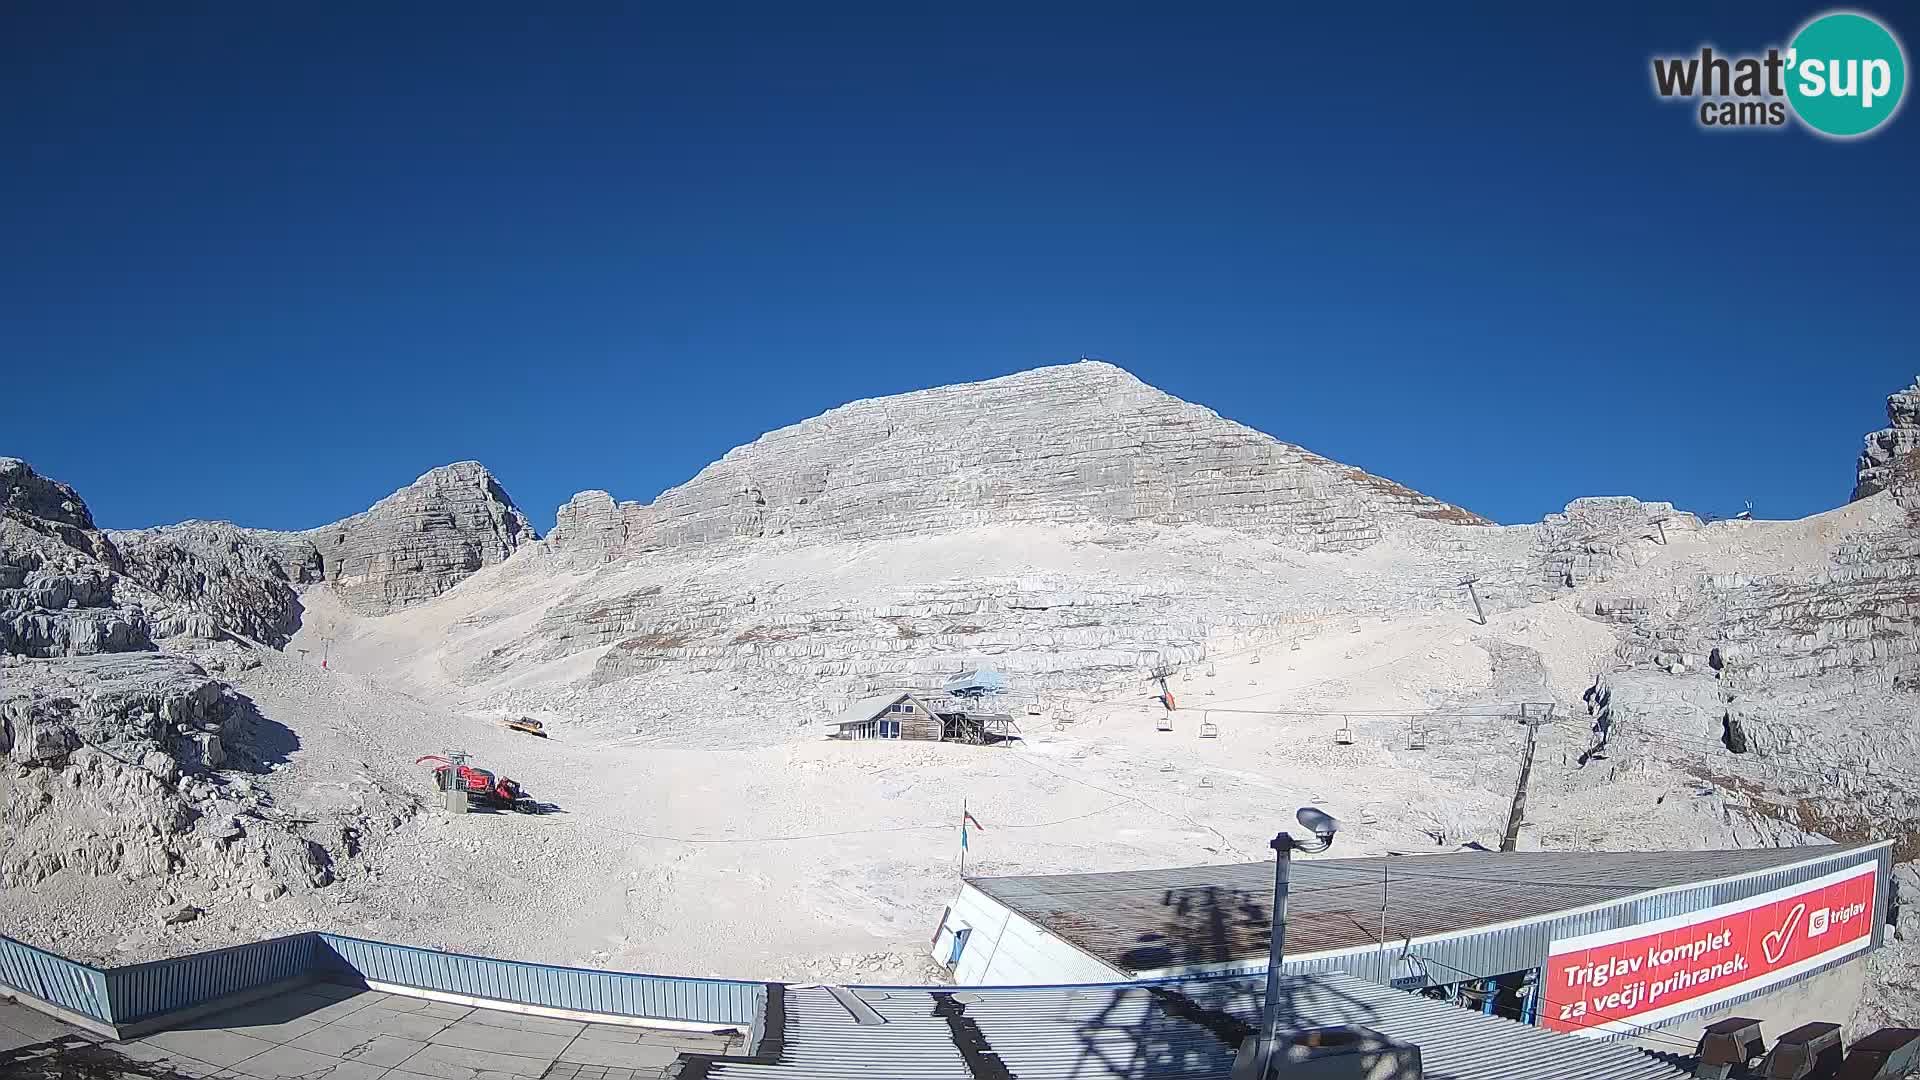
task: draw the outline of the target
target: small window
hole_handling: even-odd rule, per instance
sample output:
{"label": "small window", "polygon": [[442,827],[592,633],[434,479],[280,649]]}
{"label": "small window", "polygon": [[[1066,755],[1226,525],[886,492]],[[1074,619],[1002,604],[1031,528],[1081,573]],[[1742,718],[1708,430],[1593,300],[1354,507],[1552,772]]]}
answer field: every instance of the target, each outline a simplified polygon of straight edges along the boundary
{"label": "small window", "polygon": [[903,703],[898,707],[900,712],[910,714],[915,711],[912,703]]}
{"label": "small window", "polygon": [[898,720],[879,721],[879,737],[883,739],[898,739],[900,735],[900,724]]}

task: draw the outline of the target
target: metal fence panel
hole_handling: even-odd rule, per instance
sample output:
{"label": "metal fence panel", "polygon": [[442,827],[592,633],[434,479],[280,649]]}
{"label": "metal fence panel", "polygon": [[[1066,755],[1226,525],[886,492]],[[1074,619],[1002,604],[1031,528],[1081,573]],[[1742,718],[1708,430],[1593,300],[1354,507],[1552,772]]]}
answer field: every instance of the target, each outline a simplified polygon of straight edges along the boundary
{"label": "metal fence panel", "polygon": [[0,984],[58,1007],[103,1022],[111,1022],[106,974],[102,971],[0,935]]}
{"label": "metal fence panel", "polygon": [[620,1016],[746,1026],[753,1024],[768,992],[764,983],[649,975],[552,966],[463,955],[321,933],[322,961],[336,973],[356,975],[365,981],[520,1004]]}
{"label": "metal fence panel", "polygon": [[104,975],[114,1023],[125,1024],[195,1006],[239,992],[306,975],[312,969],[316,943],[313,933],[303,933],[249,944],[108,970]]}

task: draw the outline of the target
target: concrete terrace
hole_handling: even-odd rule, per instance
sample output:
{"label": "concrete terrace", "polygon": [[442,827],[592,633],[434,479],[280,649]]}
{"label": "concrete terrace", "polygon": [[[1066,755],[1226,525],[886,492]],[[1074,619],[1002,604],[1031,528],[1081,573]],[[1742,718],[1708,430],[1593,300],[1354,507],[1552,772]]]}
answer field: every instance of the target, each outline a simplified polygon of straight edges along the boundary
{"label": "concrete terrace", "polygon": [[684,1054],[745,1054],[744,1035],[717,1035],[534,1017],[326,983],[315,983],[126,1042],[107,1042],[17,1005],[0,1003],[0,1075],[25,1078],[83,1077],[87,1080],[388,1080],[658,1080]]}

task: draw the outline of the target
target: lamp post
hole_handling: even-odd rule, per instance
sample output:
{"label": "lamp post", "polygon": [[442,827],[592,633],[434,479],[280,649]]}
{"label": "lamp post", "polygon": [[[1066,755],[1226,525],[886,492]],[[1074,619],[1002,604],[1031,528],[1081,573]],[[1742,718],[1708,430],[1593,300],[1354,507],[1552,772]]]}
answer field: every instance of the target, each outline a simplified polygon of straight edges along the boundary
{"label": "lamp post", "polygon": [[1313,807],[1303,807],[1296,812],[1298,822],[1312,833],[1312,839],[1297,839],[1283,830],[1269,844],[1276,853],[1275,881],[1271,923],[1269,958],[1261,1027],[1255,1036],[1251,1056],[1243,1052],[1240,1057],[1252,1066],[1246,1073],[1235,1069],[1235,1080],[1266,1080],[1279,1043],[1280,1016],[1278,1007],[1286,925],[1286,915],[1292,854],[1296,851],[1311,853],[1323,852],[1331,846],[1339,824],[1333,817]]}

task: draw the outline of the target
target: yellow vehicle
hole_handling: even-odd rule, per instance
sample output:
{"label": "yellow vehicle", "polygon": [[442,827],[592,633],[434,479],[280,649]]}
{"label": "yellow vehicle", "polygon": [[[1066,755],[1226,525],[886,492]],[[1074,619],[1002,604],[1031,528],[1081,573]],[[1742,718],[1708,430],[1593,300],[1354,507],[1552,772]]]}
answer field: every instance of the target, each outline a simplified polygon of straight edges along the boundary
{"label": "yellow vehicle", "polygon": [[549,737],[541,721],[524,716],[519,718],[506,721],[505,725],[508,729],[525,733],[543,738]]}

